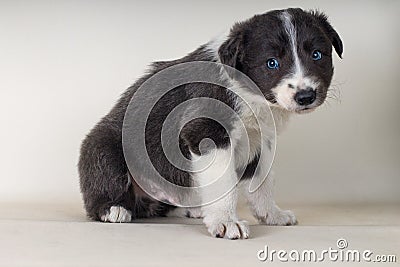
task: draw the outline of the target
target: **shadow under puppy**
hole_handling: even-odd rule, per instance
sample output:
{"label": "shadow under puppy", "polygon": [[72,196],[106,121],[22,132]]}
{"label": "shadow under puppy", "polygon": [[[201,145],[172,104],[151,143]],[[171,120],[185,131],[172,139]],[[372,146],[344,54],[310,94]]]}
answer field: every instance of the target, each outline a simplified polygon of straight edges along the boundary
{"label": "shadow under puppy", "polygon": [[[333,75],[332,54],[332,45],[340,58],[343,51],[342,41],[323,13],[298,9],[288,9],[270,11],[234,25],[228,34],[214,39],[183,58],[171,61],[153,63],[150,72],[128,88],[114,107],[90,132],[82,143],[79,164],[80,183],[85,207],[89,218],[106,222],[129,222],[133,219],[154,216],[179,215],[195,217],[203,217],[204,222],[212,236],[232,239],[249,238],[249,229],[246,223],[238,218],[236,214],[237,197],[241,184],[245,189],[251,177],[258,175],[255,171],[255,167],[260,161],[261,167],[266,159],[260,154],[262,148],[269,149],[269,138],[259,138],[260,128],[271,130],[271,122],[254,123],[254,116],[264,118],[266,100],[273,113],[278,131],[283,128],[291,113],[304,113],[312,111],[324,102]],[[197,208],[178,208],[150,197],[139,187],[131,176],[123,153],[122,132],[125,113],[132,97],[143,83],[157,73],[169,67],[183,63],[197,61],[217,62],[232,67],[248,76],[260,89],[263,96],[252,95],[246,87],[221,71],[221,79],[228,79],[231,85],[229,89],[214,84],[200,83],[184,84],[174,89],[157,102],[147,120],[146,133],[146,146],[148,154],[160,174],[167,180],[175,184],[183,186],[203,185],[208,182],[223,168],[228,176],[235,181],[240,180],[240,184],[216,202]],[[164,120],[171,111],[182,102],[201,97],[211,98],[222,102],[234,110],[239,116],[249,134],[251,152],[247,157],[240,154],[243,138],[234,131],[238,126],[237,120],[227,121],[228,127],[224,127],[215,121],[205,118],[199,118],[191,121],[184,126],[179,137],[179,146],[183,155],[189,159],[208,156],[199,150],[200,142],[206,138],[212,139],[215,145],[211,152],[215,157],[214,163],[203,171],[195,173],[179,169],[170,163],[162,150],[160,135]],[[255,217],[262,223],[272,225],[294,225],[297,221],[292,211],[281,210],[275,203],[273,197],[273,177],[271,173],[254,193],[243,190]],[[248,94],[252,99],[252,105],[259,108],[251,110],[237,97],[241,94]],[[231,148],[234,152],[234,164],[228,164],[231,155]],[[240,178],[237,173],[243,173]]]}

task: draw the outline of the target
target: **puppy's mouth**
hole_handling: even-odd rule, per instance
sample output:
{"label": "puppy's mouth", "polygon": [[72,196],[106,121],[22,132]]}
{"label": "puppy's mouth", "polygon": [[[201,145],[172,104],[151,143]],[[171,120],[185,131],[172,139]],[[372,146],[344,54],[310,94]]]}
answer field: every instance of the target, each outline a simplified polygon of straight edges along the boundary
{"label": "puppy's mouth", "polygon": [[295,108],[295,113],[300,114],[304,114],[313,112],[316,108],[317,107],[304,107],[296,109]]}

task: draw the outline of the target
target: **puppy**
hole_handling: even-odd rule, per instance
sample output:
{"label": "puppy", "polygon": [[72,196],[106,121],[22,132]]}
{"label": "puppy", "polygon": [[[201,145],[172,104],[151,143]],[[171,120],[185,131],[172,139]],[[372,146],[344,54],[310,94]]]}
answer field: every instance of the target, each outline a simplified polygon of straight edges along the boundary
{"label": "puppy", "polygon": [[[212,236],[231,239],[249,238],[249,229],[246,223],[236,216],[237,197],[241,187],[248,189],[251,177],[261,181],[256,190],[244,190],[249,206],[260,223],[271,225],[292,225],[298,223],[292,211],[280,209],[273,200],[273,178],[267,162],[273,150],[271,145],[274,141],[271,135],[261,136],[261,131],[272,133],[274,125],[266,114],[271,110],[279,133],[292,113],[304,113],[312,111],[324,102],[333,75],[332,46],[340,58],[343,51],[342,41],[323,13],[290,8],[285,10],[274,10],[235,24],[227,35],[214,39],[183,58],[171,61],[153,63],[150,72],[140,79],[125,92],[111,111],[91,130],[82,143],[79,164],[80,185],[87,214],[91,219],[107,222],[129,222],[137,218],[173,215],[202,218]],[[196,207],[180,207],[175,194],[155,185],[153,192],[143,189],[136,178],[152,180],[151,174],[140,167],[144,164],[142,154],[132,158],[137,164],[128,164],[123,145],[123,123],[132,119],[139,125],[142,119],[140,109],[128,112],[131,100],[148,80],[174,66],[198,61],[220,64],[221,70],[213,73],[229,85],[224,86],[202,82],[187,83],[176,86],[155,103],[145,123],[145,136],[143,141],[149,158],[155,169],[165,180],[182,187],[205,186],[221,175],[232,187],[214,201],[210,201],[206,191],[201,190],[199,194],[204,201]],[[163,150],[161,136],[163,125],[169,114],[180,104],[187,100],[205,98],[217,100],[234,111],[237,117],[227,116],[222,124],[204,116],[183,123],[182,118],[178,141],[179,151],[190,161],[188,169],[180,169],[169,161]],[[259,88],[261,94],[253,93],[245,83],[238,81],[229,68],[244,74]],[[196,109],[206,112],[211,106],[196,102]],[[199,168],[199,159],[211,159],[206,168]],[[144,103],[153,96],[149,89],[142,94]],[[213,146],[202,146],[202,141],[212,139]],[[183,78],[184,73],[171,78],[171,80]],[[238,130],[242,124],[247,135]],[[244,102],[240,96],[247,96]],[[129,126],[135,128],[135,122]]]}

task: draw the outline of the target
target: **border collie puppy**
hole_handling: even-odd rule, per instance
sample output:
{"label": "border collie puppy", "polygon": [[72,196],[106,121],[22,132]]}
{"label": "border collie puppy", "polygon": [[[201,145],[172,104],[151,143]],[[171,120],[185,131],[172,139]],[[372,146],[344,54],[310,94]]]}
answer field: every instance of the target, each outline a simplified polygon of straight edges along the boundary
{"label": "border collie puppy", "polygon": [[[107,222],[129,222],[137,218],[156,216],[179,215],[202,218],[212,236],[232,239],[249,238],[249,226],[236,216],[238,185],[217,201],[195,208],[178,208],[173,205],[174,196],[166,196],[162,189],[158,188],[160,198],[148,195],[132,177],[146,174],[139,169],[131,170],[124,155],[122,137],[125,116],[141,116],[126,113],[131,99],[146,81],[167,68],[189,62],[213,62],[230,67],[245,74],[261,91],[262,95],[254,95],[245,85],[235,81],[234,76],[223,74],[225,66],[218,75],[230,78],[231,88],[205,83],[191,83],[181,85],[164,95],[154,106],[146,123],[145,141],[148,154],[156,169],[166,180],[178,185],[187,187],[209,183],[222,170],[234,181],[240,180],[240,185],[249,185],[249,178],[259,175],[255,168],[256,165],[264,166],[267,159],[259,152],[264,148],[271,151],[271,140],[260,138],[260,127],[272,128],[270,123],[254,123],[254,116],[262,118],[268,110],[260,107],[266,102],[275,118],[278,133],[292,113],[304,113],[312,111],[324,102],[333,75],[332,46],[340,58],[343,51],[342,41],[323,13],[290,8],[283,10],[274,10],[235,24],[225,36],[213,40],[184,57],[173,61],[153,63],[151,70],[126,91],[111,111],[91,130],[82,143],[79,164],[80,185],[87,214],[91,219]],[[188,160],[213,155],[215,161],[202,171],[196,173],[180,169],[169,162],[162,149],[160,134],[165,120],[170,112],[183,101],[203,97],[219,100],[238,114],[248,134],[251,154],[243,156],[240,149],[242,137],[236,133],[237,120],[227,121],[228,128],[211,119],[199,118],[186,123],[179,134],[179,149]],[[281,210],[275,203],[273,197],[273,178],[271,172],[256,190],[244,192],[254,216],[262,223],[270,225],[293,225],[298,222],[290,210]],[[239,98],[240,94],[249,94],[255,107],[251,112]],[[214,146],[207,151],[199,151],[203,139],[212,139]],[[231,151],[234,151],[234,160],[230,161]],[[193,169],[197,163],[193,160]]]}

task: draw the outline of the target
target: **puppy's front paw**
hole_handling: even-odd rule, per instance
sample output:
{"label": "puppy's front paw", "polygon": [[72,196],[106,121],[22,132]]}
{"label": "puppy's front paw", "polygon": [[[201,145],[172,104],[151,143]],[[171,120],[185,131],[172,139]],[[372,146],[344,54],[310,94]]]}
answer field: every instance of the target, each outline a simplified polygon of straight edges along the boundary
{"label": "puppy's front paw", "polygon": [[279,208],[275,208],[268,212],[266,217],[258,218],[260,222],[269,225],[275,225],[282,226],[295,225],[298,223],[296,218],[293,212],[289,210],[282,210]]}
{"label": "puppy's front paw", "polygon": [[247,239],[249,236],[250,231],[246,221],[242,221],[238,220],[236,221],[216,221],[206,225],[210,234],[214,237],[232,239]]}
{"label": "puppy's front paw", "polygon": [[113,206],[108,210],[107,210],[105,214],[101,216],[101,220],[104,222],[119,223],[130,222],[132,217],[131,212],[125,209],[124,207],[120,206]]}

